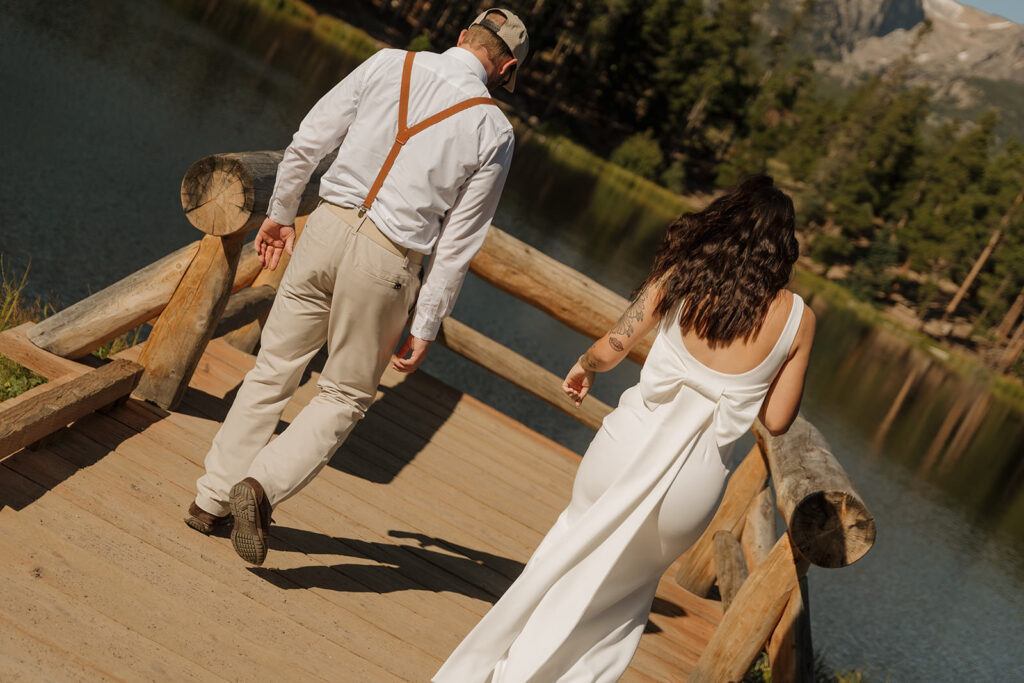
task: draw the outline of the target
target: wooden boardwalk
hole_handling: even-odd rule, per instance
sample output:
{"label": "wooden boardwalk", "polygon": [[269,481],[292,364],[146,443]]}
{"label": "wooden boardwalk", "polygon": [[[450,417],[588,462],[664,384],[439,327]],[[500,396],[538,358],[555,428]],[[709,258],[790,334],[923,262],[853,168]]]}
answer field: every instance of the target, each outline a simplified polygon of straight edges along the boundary
{"label": "wooden boardwalk", "polygon": [[[171,414],[133,400],[113,410],[84,418],[37,449],[21,451],[0,462],[0,681],[129,680],[425,681],[513,579],[567,501],[578,456],[489,407],[420,372],[410,377],[387,373],[377,403],[325,470],[304,490],[275,511],[270,553],[263,568],[249,567],[235,555],[226,536],[204,537],[181,522],[204,456],[235,389],[254,359],[216,340],[208,348],[182,405]],[[690,672],[721,618],[720,602],[695,598],[675,584],[673,567],[662,581],[647,631],[625,681],[681,681]],[[316,391],[314,373],[285,411],[286,422]]]}

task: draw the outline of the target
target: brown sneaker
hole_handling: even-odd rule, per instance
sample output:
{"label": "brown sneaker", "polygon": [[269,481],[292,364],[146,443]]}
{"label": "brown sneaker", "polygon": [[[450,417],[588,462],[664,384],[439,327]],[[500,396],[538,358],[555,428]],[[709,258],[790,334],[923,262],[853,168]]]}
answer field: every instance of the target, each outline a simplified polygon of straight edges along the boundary
{"label": "brown sneaker", "polygon": [[189,507],[187,515],[184,520],[188,526],[204,534],[212,534],[216,527],[228,524],[231,520],[231,515],[216,516],[202,509],[193,501]]}
{"label": "brown sneaker", "polygon": [[260,483],[253,478],[249,477],[232,486],[229,496],[229,504],[234,523],[231,535],[232,544],[237,554],[246,561],[259,566],[264,562],[267,552],[271,508]]}

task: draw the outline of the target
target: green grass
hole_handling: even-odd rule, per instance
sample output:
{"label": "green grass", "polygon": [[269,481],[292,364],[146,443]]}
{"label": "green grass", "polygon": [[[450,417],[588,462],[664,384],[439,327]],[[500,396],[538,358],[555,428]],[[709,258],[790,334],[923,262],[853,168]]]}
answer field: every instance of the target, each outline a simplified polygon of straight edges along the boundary
{"label": "green grass", "polygon": [[[814,652],[814,677],[815,683],[864,683],[869,680],[864,673],[858,670],[832,671],[826,663],[821,653]],[[741,683],[772,683],[770,663],[766,652],[762,652],[743,678]]]}
{"label": "green grass", "polygon": [[[28,322],[37,322],[56,312],[57,308],[54,304],[46,302],[39,298],[29,299],[24,292],[28,279],[29,267],[19,275],[11,273],[0,253],[0,332],[16,327]],[[3,356],[0,356],[0,401],[7,400],[47,381],[44,377]],[[140,326],[104,344],[91,353],[95,356],[104,359],[136,344],[143,340],[143,327]]]}
{"label": "green grass", "polygon": [[[49,308],[38,299],[28,300],[24,295],[24,289],[27,282],[28,268],[19,276],[12,274],[4,263],[3,256],[0,254],[0,332],[28,322],[37,321],[46,315]],[[6,357],[0,356],[0,401],[13,397],[46,382],[45,378],[25,368]]]}

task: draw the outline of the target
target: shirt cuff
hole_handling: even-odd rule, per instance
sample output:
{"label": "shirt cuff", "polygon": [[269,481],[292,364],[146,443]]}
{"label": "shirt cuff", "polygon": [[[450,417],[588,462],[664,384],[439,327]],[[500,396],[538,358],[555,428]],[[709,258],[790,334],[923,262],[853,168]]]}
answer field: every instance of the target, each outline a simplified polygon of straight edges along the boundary
{"label": "shirt cuff", "polygon": [[441,325],[442,319],[431,318],[425,315],[422,316],[417,313],[414,317],[413,321],[410,327],[410,334],[418,338],[428,341],[433,341],[435,340]]}
{"label": "shirt cuff", "polygon": [[293,225],[297,214],[298,206],[290,207],[286,206],[283,202],[273,197],[269,203],[267,216],[272,220],[282,225]]}

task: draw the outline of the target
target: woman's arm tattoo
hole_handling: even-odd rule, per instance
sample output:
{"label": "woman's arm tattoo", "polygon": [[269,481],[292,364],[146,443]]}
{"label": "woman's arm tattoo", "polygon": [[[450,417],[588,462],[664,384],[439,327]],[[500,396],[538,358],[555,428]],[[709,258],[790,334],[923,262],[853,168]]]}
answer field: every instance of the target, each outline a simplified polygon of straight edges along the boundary
{"label": "woman's arm tattoo", "polygon": [[619,352],[623,351],[624,347],[620,341],[614,337],[609,337],[608,340],[609,345],[616,351]]}
{"label": "woman's arm tattoo", "polygon": [[591,358],[589,348],[581,357],[579,363],[585,368],[589,370],[596,370],[598,366],[597,362]]}
{"label": "woman's arm tattoo", "polygon": [[631,336],[635,330],[634,323],[642,322],[644,318],[644,306],[649,292],[645,289],[637,297],[626,310],[612,329],[610,333],[623,335],[627,337]]}

